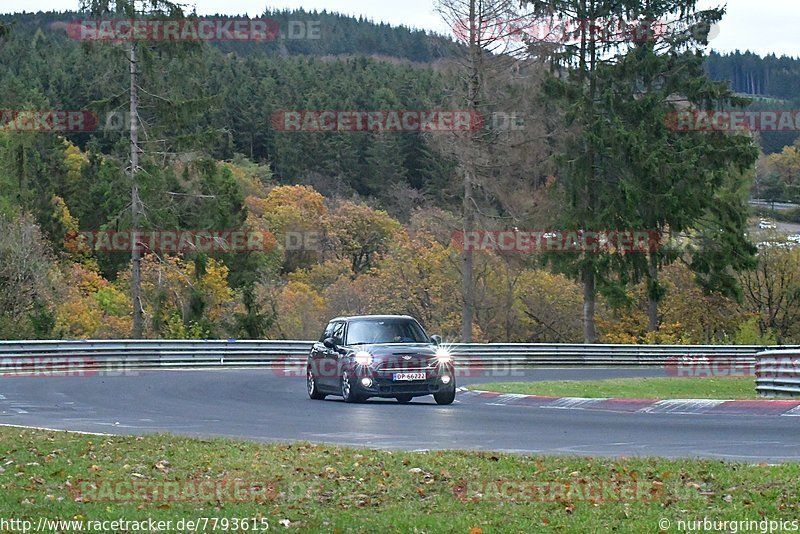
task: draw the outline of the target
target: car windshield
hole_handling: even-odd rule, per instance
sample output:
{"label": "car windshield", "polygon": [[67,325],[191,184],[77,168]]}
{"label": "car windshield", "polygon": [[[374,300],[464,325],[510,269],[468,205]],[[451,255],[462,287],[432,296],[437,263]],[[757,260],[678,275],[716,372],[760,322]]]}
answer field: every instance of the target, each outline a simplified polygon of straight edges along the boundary
{"label": "car windshield", "polygon": [[381,344],[386,343],[427,343],[428,339],[419,324],[414,321],[405,319],[388,319],[386,320],[364,320],[354,321],[349,324],[347,334],[347,345]]}

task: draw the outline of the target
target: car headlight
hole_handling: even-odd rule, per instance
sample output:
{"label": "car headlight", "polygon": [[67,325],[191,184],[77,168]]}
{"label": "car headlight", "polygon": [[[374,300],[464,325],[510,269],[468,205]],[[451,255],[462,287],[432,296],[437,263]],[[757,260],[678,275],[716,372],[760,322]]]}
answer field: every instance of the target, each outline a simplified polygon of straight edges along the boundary
{"label": "car headlight", "polygon": [[449,350],[442,347],[439,347],[436,351],[435,355],[438,363],[443,364],[448,364],[452,362],[452,356]]}
{"label": "car headlight", "polygon": [[355,354],[355,361],[360,365],[367,366],[371,364],[373,360],[373,356],[369,352],[361,351]]}

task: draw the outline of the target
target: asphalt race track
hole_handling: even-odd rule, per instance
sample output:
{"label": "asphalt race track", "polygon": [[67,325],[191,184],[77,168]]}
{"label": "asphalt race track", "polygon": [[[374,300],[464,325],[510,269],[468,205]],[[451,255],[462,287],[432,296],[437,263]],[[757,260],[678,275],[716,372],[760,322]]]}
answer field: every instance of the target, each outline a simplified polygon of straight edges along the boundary
{"label": "asphalt race track", "polygon": [[[333,396],[324,401],[308,400],[304,378],[282,376],[270,370],[230,370],[222,371],[145,371],[136,376],[40,377],[0,377],[0,424],[111,434],[172,433],[191,436],[220,436],[267,441],[307,440],[312,442],[394,449],[471,449],[571,455],[696,457],[753,462],[800,461],[800,417],[715,416],[675,414],[609,413],[494,404],[478,398],[458,398],[452,406],[437,406],[431,397],[422,397],[407,405],[375,399],[359,405],[348,405]],[[663,376],[663,369],[540,369],[516,372],[509,380],[589,379],[631,376]],[[488,380],[499,381],[502,377],[460,379],[459,386]]]}

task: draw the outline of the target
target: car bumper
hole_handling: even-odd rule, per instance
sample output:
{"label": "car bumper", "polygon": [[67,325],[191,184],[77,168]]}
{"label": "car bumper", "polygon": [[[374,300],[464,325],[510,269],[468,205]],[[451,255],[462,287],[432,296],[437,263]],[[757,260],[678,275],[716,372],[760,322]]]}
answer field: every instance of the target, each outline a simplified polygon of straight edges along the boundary
{"label": "car bumper", "polygon": [[[374,397],[394,397],[400,395],[422,396],[451,390],[455,388],[455,378],[452,371],[437,373],[425,380],[411,381],[397,381],[388,376],[382,376],[376,372],[365,376],[371,380],[370,386],[365,386],[361,380],[364,376],[360,377],[354,385],[356,392],[360,395]],[[445,384],[442,380],[443,376],[449,376],[449,382]]]}

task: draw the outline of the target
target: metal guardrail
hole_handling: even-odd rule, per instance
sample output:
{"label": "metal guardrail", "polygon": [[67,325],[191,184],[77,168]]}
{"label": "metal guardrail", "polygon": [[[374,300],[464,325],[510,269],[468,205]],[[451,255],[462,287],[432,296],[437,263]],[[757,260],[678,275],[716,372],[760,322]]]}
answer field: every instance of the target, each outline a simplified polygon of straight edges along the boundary
{"label": "metal guardrail", "polygon": [[[114,341],[10,341],[0,342],[0,374],[41,370],[59,371],[63,370],[98,369],[217,368],[232,367],[245,368],[302,366],[313,342],[308,341],[184,341],[118,340]],[[746,346],[601,345],[533,344],[448,344],[458,366],[470,367],[607,366],[649,366],[658,367],[688,361],[721,360],[734,361],[742,365],[754,365],[756,354],[773,347]],[[795,354],[800,354],[800,347],[795,347]]]}
{"label": "metal guardrail", "polygon": [[304,362],[314,342],[286,341],[241,341],[237,340],[221,341],[214,340],[194,341],[128,340],[104,341],[20,341],[0,342],[0,373],[20,372],[41,370],[64,371],[77,371],[83,369],[123,370],[169,368],[215,368],[228,367],[251,368],[297,364]]}
{"label": "metal guardrail", "polygon": [[800,396],[800,349],[795,348],[790,350],[767,350],[756,355],[756,388],[759,394],[764,397],[787,396]]}

